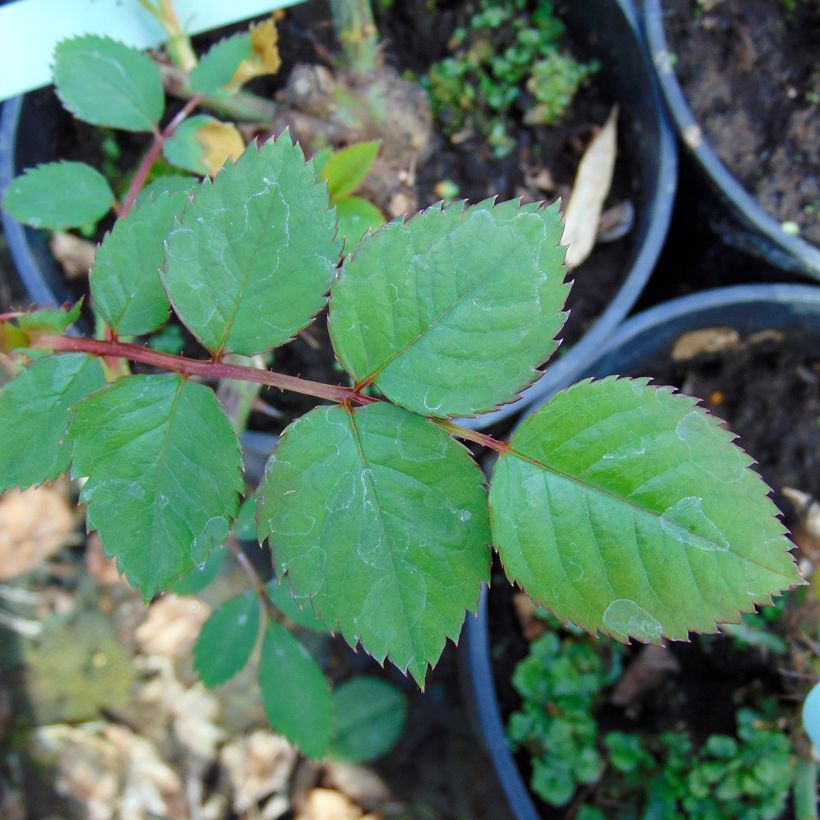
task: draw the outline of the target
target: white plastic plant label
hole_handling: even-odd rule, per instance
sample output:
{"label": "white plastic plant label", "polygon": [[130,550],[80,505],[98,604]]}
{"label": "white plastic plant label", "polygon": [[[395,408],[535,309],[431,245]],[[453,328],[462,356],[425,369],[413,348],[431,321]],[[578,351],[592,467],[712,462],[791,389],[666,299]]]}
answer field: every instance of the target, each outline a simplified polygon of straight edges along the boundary
{"label": "white plastic plant label", "polygon": [[[68,37],[84,34],[107,35],[137,48],[148,48],[163,42],[164,35],[156,20],[135,0],[18,0],[0,7],[0,101],[50,83],[53,50],[57,42]],[[188,33],[194,34],[295,4],[301,0],[206,0],[175,0],[174,6],[179,20]]]}

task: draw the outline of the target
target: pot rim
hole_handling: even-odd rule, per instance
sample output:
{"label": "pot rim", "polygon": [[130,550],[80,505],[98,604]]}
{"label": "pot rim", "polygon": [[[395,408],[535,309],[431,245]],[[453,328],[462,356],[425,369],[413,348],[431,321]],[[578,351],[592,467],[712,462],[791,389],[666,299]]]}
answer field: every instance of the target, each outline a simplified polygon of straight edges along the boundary
{"label": "pot rim", "polygon": [[[488,628],[488,588],[483,584],[475,616],[469,614],[465,625],[464,672],[469,678],[464,685],[479,736],[492,762],[516,820],[538,820],[539,815],[529,790],[510,750],[493,677]],[[581,366],[563,384],[556,387],[551,395],[591,374],[598,363],[629,346],[638,337],[648,332],[653,333],[669,323],[687,315],[696,315],[707,311],[740,309],[774,304],[795,307],[797,314],[806,314],[806,322],[815,321],[820,328],[820,287],[800,284],[758,284],[754,285],[739,285],[698,292],[661,303],[638,314],[623,323],[596,359]],[[528,415],[538,408],[529,408]]]}
{"label": "pot rim", "polygon": [[762,258],[783,270],[820,280],[820,249],[801,237],[787,234],[776,219],[767,213],[718,156],[691,109],[676,76],[672,63],[672,53],[666,39],[663,19],[662,0],[642,0],[643,27],[650,52],[652,64],[666,105],[680,140],[720,194],[725,203],[740,216],[741,220],[764,239],[769,247],[759,247],[753,242],[744,243],[742,249]]}

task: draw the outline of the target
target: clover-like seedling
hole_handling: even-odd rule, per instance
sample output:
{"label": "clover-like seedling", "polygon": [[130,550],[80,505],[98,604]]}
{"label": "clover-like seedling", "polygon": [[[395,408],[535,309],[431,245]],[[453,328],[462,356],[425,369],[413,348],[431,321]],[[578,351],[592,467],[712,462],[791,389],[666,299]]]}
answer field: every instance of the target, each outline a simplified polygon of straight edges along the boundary
{"label": "clover-like seedling", "polygon": [[[765,486],[729,433],[691,399],[643,379],[586,380],[560,393],[522,424],[507,443],[456,425],[454,418],[483,414],[515,399],[557,347],[567,293],[559,209],[516,202],[438,205],[369,233],[344,259],[326,184],[286,133],[246,152],[189,191],[146,196],[103,238],[90,279],[90,303],[105,330],[93,339],[66,333],[78,310],[0,316],[0,345],[19,374],[0,391],[0,489],[35,485],[69,471],[84,480],[80,497],[107,553],[147,601],[176,585],[195,589],[227,542],[242,557],[231,535],[245,490],[240,442],[208,382],[231,379],[302,392],[325,402],[287,427],[239,524],[246,530],[250,503],[257,506],[258,538],[272,549],[276,581],[224,604],[205,625],[194,657],[203,681],[216,686],[244,667],[263,631],[258,681],[271,723],[313,757],[332,749],[334,696],[322,671],[286,625],[336,631],[380,661],[389,660],[421,684],[449,638],[455,640],[489,575],[492,543],[510,580],[563,620],[622,641],[686,639],[690,630],[710,631],[799,581],[784,530]],[[350,379],[348,385],[328,385],[225,361],[228,354],[260,355],[288,342],[326,308],[334,354]],[[154,334],[173,314],[204,347],[202,358],[179,357],[124,341],[122,336]],[[488,447],[498,455],[490,483],[458,439]],[[132,375],[126,362],[137,362],[154,370]],[[53,187],[49,194],[57,203],[67,192]]]}

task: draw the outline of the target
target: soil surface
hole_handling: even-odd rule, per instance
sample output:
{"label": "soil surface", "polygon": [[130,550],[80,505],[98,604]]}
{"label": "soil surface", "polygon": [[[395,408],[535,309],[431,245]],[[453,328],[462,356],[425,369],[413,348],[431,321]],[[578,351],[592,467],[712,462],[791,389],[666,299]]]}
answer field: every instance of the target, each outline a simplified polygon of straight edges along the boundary
{"label": "soil surface", "polygon": [[717,153],[768,213],[781,222],[797,223],[804,238],[820,246],[820,65],[817,60],[817,44],[820,37],[820,5],[811,0],[664,0],[664,23],[669,45],[675,56],[676,71],[688,101]]}
{"label": "soil surface", "polygon": [[[798,333],[786,338],[778,331],[768,330],[737,341],[719,352],[702,353],[682,362],[668,360],[643,368],[659,384],[668,384],[701,399],[704,406],[741,437],[737,443],[757,460],[756,468],[773,491],[774,501],[783,512],[783,521],[792,532],[799,527],[794,504],[782,494],[785,487],[796,489],[820,499],[820,357]],[[794,701],[793,682],[780,676],[778,665],[763,650],[737,646],[730,637],[718,636],[669,646],[680,669],[643,697],[637,708],[623,709],[607,703],[597,713],[601,729],[655,734],[685,722],[696,744],[716,733],[734,734],[734,713],[740,701],[747,703],[766,695]],[[495,567],[489,602],[490,637],[496,689],[505,719],[522,704],[509,679],[516,664],[526,656],[529,647],[512,606],[513,593],[499,565]],[[565,812],[539,802],[539,809],[544,817],[565,818]],[[516,758],[527,781],[530,764],[524,754]],[[635,645],[624,659],[625,666],[641,649]]]}

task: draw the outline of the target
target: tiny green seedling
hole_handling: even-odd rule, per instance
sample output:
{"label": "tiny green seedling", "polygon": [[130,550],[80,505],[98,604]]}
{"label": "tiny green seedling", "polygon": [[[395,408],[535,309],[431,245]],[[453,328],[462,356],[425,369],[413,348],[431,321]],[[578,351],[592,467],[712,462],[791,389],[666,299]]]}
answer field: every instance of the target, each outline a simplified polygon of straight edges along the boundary
{"label": "tiny green seedling", "polygon": [[[579,383],[556,396],[518,428],[508,444],[459,426],[451,419],[485,413],[515,399],[557,347],[567,293],[558,207],[514,202],[439,205],[366,234],[344,258],[327,184],[286,133],[229,160],[218,174],[184,189],[150,192],[125,213],[102,241],[90,280],[90,303],[102,327],[97,339],[67,333],[80,309],[0,315],[0,348],[17,376],[0,391],[0,489],[35,485],[66,472],[85,479],[80,498],[106,552],[147,601],[180,583],[190,589],[204,582],[227,545],[243,560],[231,533],[238,515],[245,531],[255,503],[257,535],[271,547],[276,580],[263,584],[247,566],[254,592],[225,603],[205,625],[194,655],[204,682],[217,686],[246,665],[262,632],[259,683],[271,723],[313,757],[334,750],[334,696],[321,669],[286,626],[295,623],[337,633],[423,682],[449,639],[455,640],[489,575],[492,543],[510,579],[560,618],[621,641],[686,639],[691,631],[711,631],[800,581],[767,489],[729,433],[691,399],[642,379],[610,378]],[[256,492],[246,497],[240,442],[209,383],[222,378],[300,392],[324,402],[285,430]],[[62,97],[98,75],[96,56],[126,67],[116,105],[102,93],[84,97],[78,115],[116,128],[136,126],[161,134],[161,86],[151,64],[107,41],[83,50],[72,40],[73,73],[56,75]],[[228,356],[256,356],[286,344],[327,307],[333,352],[349,377],[349,385],[328,385],[233,362]],[[17,216],[43,225],[42,208],[58,221],[84,205],[84,222],[111,200],[86,170],[84,187],[53,178],[54,168],[11,183],[4,205]],[[205,350],[200,358],[176,356],[122,340],[159,331],[174,314]],[[490,483],[457,438],[490,449],[498,455]],[[144,365],[132,375],[128,362]]]}

